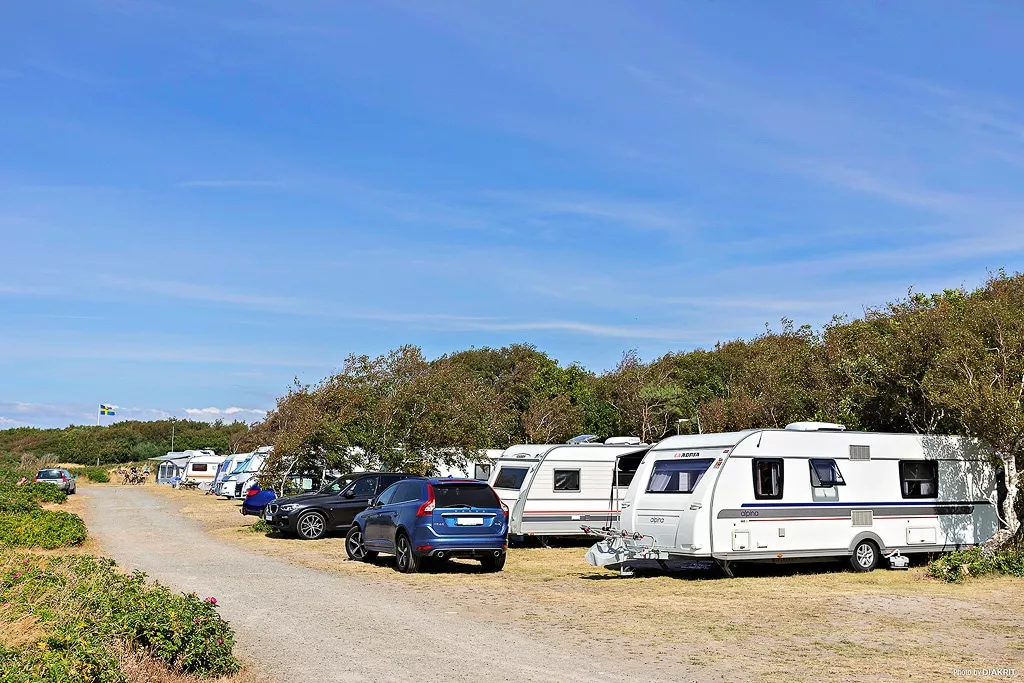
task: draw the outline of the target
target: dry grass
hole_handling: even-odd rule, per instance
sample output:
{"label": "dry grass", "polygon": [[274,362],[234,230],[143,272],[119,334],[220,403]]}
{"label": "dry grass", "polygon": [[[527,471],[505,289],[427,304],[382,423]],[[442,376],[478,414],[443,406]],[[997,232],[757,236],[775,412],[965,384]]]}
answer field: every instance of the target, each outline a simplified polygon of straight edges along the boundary
{"label": "dry grass", "polygon": [[[119,645],[117,651],[120,667],[125,675],[127,683],[210,683],[211,679],[206,679],[179,673],[170,670],[160,661],[146,651],[134,650]],[[261,677],[250,669],[244,668],[238,673],[213,680],[217,683],[267,683],[266,679]]]}
{"label": "dry grass", "polygon": [[621,580],[615,573],[590,567],[583,558],[585,547],[512,549],[503,573],[486,575],[475,562],[450,562],[440,569],[417,575],[398,574],[387,556],[370,563],[348,562],[342,537],[310,542],[251,533],[244,529],[256,519],[239,515],[238,503],[162,486],[152,491],[179,504],[183,515],[198,521],[211,533],[263,553],[309,567],[388,583],[443,611],[460,613],[474,619],[522,624],[576,647],[609,649],[644,658],[652,667],[669,669],[678,664],[706,667],[724,680],[797,681],[953,680],[953,668],[1020,667],[1024,657],[1018,634],[1024,629],[1024,581],[1007,577],[980,579],[959,586],[941,583],[928,578],[923,567],[858,574],[823,565],[764,566],[732,580],[697,574],[653,575]]}
{"label": "dry grass", "polygon": [[44,631],[38,626],[38,620],[32,616],[26,616],[19,618],[14,618],[0,612],[0,624],[4,625],[0,631],[0,645],[13,650],[33,646],[45,637]]}

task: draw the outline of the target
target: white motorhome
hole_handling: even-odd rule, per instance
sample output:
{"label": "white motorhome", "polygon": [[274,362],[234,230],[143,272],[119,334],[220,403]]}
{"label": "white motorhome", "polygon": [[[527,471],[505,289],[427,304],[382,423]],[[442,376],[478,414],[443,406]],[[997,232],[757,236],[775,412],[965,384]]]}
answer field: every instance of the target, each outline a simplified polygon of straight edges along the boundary
{"label": "white motorhome", "polygon": [[229,498],[234,498],[244,496],[245,491],[253,485],[266,460],[273,451],[273,447],[260,447],[239,462],[233,470],[221,480],[215,494]]}
{"label": "white motorhome", "polygon": [[212,484],[214,494],[220,490],[220,484],[229,476],[233,473],[236,467],[253,454],[251,453],[235,453],[226,457],[218,467],[217,472]]}
{"label": "white motorhome", "polygon": [[518,445],[506,449],[496,461],[489,482],[510,510],[509,533],[513,536],[577,536],[586,535],[580,525],[588,524],[606,526],[618,523],[620,501],[638,465],[650,447],[636,438],[617,437],[604,443],[538,444]]}
{"label": "white motorhome", "polygon": [[730,562],[752,560],[784,562],[812,558],[848,558],[855,571],[871,571],[883,557],[893,557],[892,566],[901,566],[900,554],[940,552],[981,543],[997,531],[995,471],[979,443],[959,437],[852,432],[828,423],[793,423],[785,429],[763,429],[729,433],[675,436],[656,444],[642,461],[623,501],[621,529],[593,547],[586,555],[591,565],[628,567],[633,560],[716,560],[728,575]]}

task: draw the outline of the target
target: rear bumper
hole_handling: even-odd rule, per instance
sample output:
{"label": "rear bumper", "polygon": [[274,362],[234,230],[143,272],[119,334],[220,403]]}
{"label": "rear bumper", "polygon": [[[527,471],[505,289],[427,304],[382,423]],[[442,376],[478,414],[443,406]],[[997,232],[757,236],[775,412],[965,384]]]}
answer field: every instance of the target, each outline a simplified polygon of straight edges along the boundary
{"label": "rear bumper", "polygon": [[432,529],[422,529],[412,541],[414,551],[418,554],[433,557],[441,555],[452,557],[481,557],[498,554],[505,551],[507,547],[507,538],[504,534],[498,535],[493,534],[474,536],[440,536]]}

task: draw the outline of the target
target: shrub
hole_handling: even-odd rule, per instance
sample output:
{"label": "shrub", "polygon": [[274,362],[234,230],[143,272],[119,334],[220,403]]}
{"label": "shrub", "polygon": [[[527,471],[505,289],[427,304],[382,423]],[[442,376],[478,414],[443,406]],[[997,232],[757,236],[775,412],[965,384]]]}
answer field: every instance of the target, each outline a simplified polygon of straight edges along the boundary
{"label": "shrub", "polygon": [[930,563],[927,570],[932,577],[949,582],[958,583],[969,577],[974,577],[990,574],[1003,574],[1024,578],[1024,548],[1008,549],[987,558],[977,546],[967,549],[951,552]]}
{"label": "shrub", "polygon": [[[14,652],[0,650],[0,683],[19,683],[29,681],[112,683],[125,680],[111,654],[118,649],[145,650],[174,670],[200,676],[219,676],[237,672],[239,664],[232,654],[233,632],[217,613],[215,598],[200,599],[196,594],[175,594],[161,584],[147,584],[144,573],[121,574],[112,560],[83,556],[35,558],[8,552],[5,563],[0,561],[0,600],[9,606],[10,614],[0,613],[0,620],[33,616],[48,633],[37,647]],[[47,671],[46,677],[32,677]]]}
{"label": "shrub", "polygon": [[20,547],[35,547],[49,549],[79,545],[86,539],[87,529],[82,519],[73,513],[37,509],[32,511],[0,512],[0,545]]}
{"label": "shrub", "polygon": [[31,483],[18,486],[12,481],[0,480],[0,512],[25,512],[39,509],[39,502],[58,503],[64,503],[67,497],[65,493],[52,484],[43,484]]}
{"label": "shrub", "polygon": [[252,533],[271,533],[277,531],[275,528],[263,519],[261,519],[245,528]]}
{"label": "shrub", "polygon": [[109,483],[110,479],[109,471],[106,467],[98,466],[87,466],[85,467],[76,467],[68,470],[77,475],[83,476],[93,483]]}

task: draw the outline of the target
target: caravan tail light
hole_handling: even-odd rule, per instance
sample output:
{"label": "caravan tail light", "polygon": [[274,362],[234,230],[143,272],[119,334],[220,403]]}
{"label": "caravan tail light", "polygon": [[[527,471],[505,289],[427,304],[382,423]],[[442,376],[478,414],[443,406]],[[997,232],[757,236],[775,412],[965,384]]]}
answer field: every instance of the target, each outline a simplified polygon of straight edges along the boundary
{"label": "caravan tail light", "polygon": [[427,499],[419,508],[417,512],[417,516],[431,516],[435,508],[435,497],[433,488],[431,484],[427,484]]}

